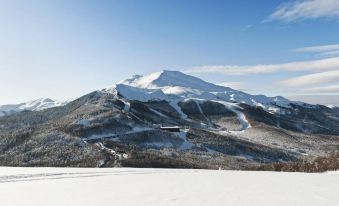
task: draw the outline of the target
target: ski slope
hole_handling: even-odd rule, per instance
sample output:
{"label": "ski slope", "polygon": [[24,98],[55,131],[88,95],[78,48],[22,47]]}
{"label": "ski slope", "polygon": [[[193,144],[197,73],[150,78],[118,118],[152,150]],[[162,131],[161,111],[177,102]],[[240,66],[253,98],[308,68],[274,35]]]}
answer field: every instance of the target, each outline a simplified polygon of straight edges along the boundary
{"label": "ski slope", "polygon": [[157,169],[111,168],[107,169],[91,168],[87,169],[75,168],[12,168],[0,167],[0,206],[7,206],[109,206],[140,206],[144,205],[151,206],[158,206],[162,205],[179,206],[197,205],[202,206],[226,205],[235,206],[263,206],[267,205],[286,206],[312,206],[318,205],[335,206],[339,205],[339,173],[308,174],[298,173],[257,172],[235,171],[215,171],[201,170]]}

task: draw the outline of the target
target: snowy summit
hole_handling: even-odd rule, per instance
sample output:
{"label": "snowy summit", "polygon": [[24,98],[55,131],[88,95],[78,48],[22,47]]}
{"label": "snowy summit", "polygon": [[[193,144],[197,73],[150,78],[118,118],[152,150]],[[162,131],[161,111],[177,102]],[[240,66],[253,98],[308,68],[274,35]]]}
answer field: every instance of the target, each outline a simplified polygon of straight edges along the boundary
{"label": "snowy summit", "polygon": [[105,89],[107,91],[114,91],[118,92],[127,99],[143,101],[158,100],[172,101],[171,100],[183,101],[191,99],[200,100],[207,100],[243,103],[254,106],[259,106],[267,109],[271,109],[277,106],[287,107],[292,102],[285,98],[279,96],[275,97],[269,97],[262,95],[253,95],[226,87],[207,82],[196,77],[188,75],[178,71],[174,71],[164,70],[164,71],[153,73],[145,76],[137,75],[122,81],[112,87]]}

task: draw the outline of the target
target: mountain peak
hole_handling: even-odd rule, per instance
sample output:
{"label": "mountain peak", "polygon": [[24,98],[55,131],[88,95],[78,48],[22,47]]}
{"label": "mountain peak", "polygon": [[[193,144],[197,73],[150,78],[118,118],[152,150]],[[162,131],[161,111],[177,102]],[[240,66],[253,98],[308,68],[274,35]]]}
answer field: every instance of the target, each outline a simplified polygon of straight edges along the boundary
{"label": "mountain peak", "polygon": [[137,75],[122,81],[118,83],[134,87],[142,88],[147,89],[159,89],[169,87],[182,87],[187,88],[207,91],[214,92],[218,92],[225,89],[225,88],[205,81],[199,78],[185,74],[183,72],[171,70],[164,70],[162,71],[143,76]]}
{"label": "mountain peak", "polygon": [[143,101],[154,100],[167,100],[173,97],[179,98],[181,102],[190,99],[221,101],[245,103],[251,105],[267,108],[275,108],[276,105],[288,107],[290,101],[282,97],[269,97],[262,95],[252,95],[227,87],[222,86],[207,82],[197,77],[191,76],[180,71],[166,70],[143,76],[139,75],[135,75],[127,79],[120,82],[116,85],[113,88],[126,98]]}
{"label": "mountain peak", "polygon": [[175,70],[163,70],[157,73],[160,73],[160,75],[187,75],[183,73],[183,72]]}

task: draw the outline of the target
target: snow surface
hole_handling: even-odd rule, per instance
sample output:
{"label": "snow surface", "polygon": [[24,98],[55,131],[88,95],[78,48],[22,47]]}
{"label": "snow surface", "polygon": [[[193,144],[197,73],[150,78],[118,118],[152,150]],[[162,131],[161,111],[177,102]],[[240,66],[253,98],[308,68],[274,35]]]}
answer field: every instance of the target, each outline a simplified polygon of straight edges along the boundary
{"label": "snow surface", "polygon": [[89,127],[91,124],[90,120],[84,119],[79,119],[81,120],[77,120],[75,123],[75,124],[82,125],[84,127]]}
{"label": "snow surface", "polygon": [[178,103],[180,102],[177,100],[172,101],[174,100],[170,101],[169,103],[181,116],[181,118],[186,119],[187,117],[187,116],[182,110],[179,106]]}
{"label": "snow surface", "polygon": [[116,168],[101,169],[96,168],[16,168],[0,167],[0,206],[7,206],[110,206],[134,206],[138,205],[157,206],[161,205],[170,206],[187,206],[191,205],[208,206],[220,205],[241,206],[317,206],[321,205],[332,206],[339,206],[339,172],[315,174],[293,173],[234,171],[218,171],[175,169],[150,169]]}
{"label": "snow surface", "polygon": [[326,107],[333,109],[337,108],[337,106],[333,105],[329,105]]}
{"label": "snow surface", "polygon": [[188,130],[183,130],[178,133],[178,137],[182,139],[183,141],[182,146],[181,144],[180,149],[184,150],[188,150],[192,149],[195,145],[189,141],[187,139],[187,134]]}
{"label": "snow surface", "polygon": [[162,113],[154,109],[150,108],[151,111],[160,116],[165,118],[169,119],[169,117]]}
{"label": "snow surface", "polygon": [[220,101],[215,101],[217,102],[225,105],[226,107],[227,108],[236,114],[241,125],[242,125],[242,129],[240,130],[245,130],[249,128],[251,128],[251,126],[249,122],[246,118],[246,117],[242,111],[241,113],[242,108],[241,107],[236,104],[238,103],[232,103]]}

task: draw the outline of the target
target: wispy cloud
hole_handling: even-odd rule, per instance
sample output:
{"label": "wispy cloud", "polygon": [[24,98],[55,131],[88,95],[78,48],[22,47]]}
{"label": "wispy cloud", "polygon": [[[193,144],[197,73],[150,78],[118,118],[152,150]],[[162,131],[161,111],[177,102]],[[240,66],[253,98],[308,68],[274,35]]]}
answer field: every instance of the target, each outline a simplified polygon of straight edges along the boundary
{"label": "wispy cloud", "polygon": [[243,29],[245,31],[250,29],[254,27],[253,26],[252,24],[248,24],[244,26]]}
{"label": "wispy cloud", "polygon": [[325,17],[326,18],[330,18],[339,19],[339,0],[299,0],[297,1],[293,1],[285,3],[277,7],[277,9],[266,19],[263,21],[271,21],[278,20],[286,22],[291,22],[300,20],[311,19],[316,19]]}
{"label": "wispy cloud", "polygon": [[328,86],[324,86],[316,87],[305,89],[304,88],[303,92],[308,93],[323,93],[321,94],[325,93],[330,94],[335,93],[339,93],[339,85],[332,85]]}
{"label": "wispy cloud", "polygon": [[331,57],[338,56],[339,56],[339,50],[333,50],[335,51],[330,51],[321,53],[321,56],[325,56],[328,57],[333,56]]}
{"label": "wispy cloud", "polygon": [[339,44],[331,44],[329,45],[324,45],[308,47],[298,48],[293,50],[293,51],[298,52],[327,52],[332,51],[339,50]]}
{"label": "wispy cloud", "polygon": [[191,68],[184,71],[185,72],[193,74],[206,73],[221,73],[227,75],[241,75],[258,74],[273,73],[283,71],[311,71],[316,72],[323,71],[338,70],[339,64],[339,57],[334,57],[332,58],[328,58],[316,60],[306,61],[293,62],[281,64],[262,64],[249,66],[229,65],[209,65]]}
{"label": "wispy cloud", "polygon": [[301,86],[305,86],[312,85],[328,83],[333,82],[338,82],[339,80],[339,70],[335,70],[337,71],[331,71],[318,73],[301,76],[285,80],[281,82],[283,85],[291,87]]}
{"label": "wispy cloud", "polygon": [[[337,85],[332,86],[329,84],[336,84],[339,80],[339,56],[337,56],[313,60],[289,62],[280,64],[268,64],[246,65],[208,65],[195,67],[184,70],[185,73],[196,74],[225,75],[226,78],[232,81],[219,84],[221,85],[241,90],[251,91],[251,89],[244,88],[244,82],[246,82],[246,87],[250,88],[254,87],[257,88],[261,87],[266,89],[268,84],[270,85],[270,89],[274,88],[274,90],[292,94],[326,94],[335,94],[339,93]],[[310,52],[319,53],[322,55],[334,55],[339,54],[339,44],[333,44],[329,45],[322,45],[309,47],[305,47],[291,50],[295,52]],[[242,80],[242,82],[233,82],[232,78]],[[261,82],[254,81],[252,80],[258,77]],[[265,75],[269,77],[265,81]],[[254,78],[253,74],[259,75]],[[270,77],[276,78],[273,81]],[[274,72],[276,75],[271,76]],[[246,81],[247,78],[250,81]]]}
{"label": "wispy cloud", "polygon": [[331,57],[339,56],[339,44],[333,44],[329,45],[324,45],[308,47],[299,48],[292,50],[295,52],[312,53],[319,53],[319,55],[324,57],[324,56],[328,57],[333,56]]}

